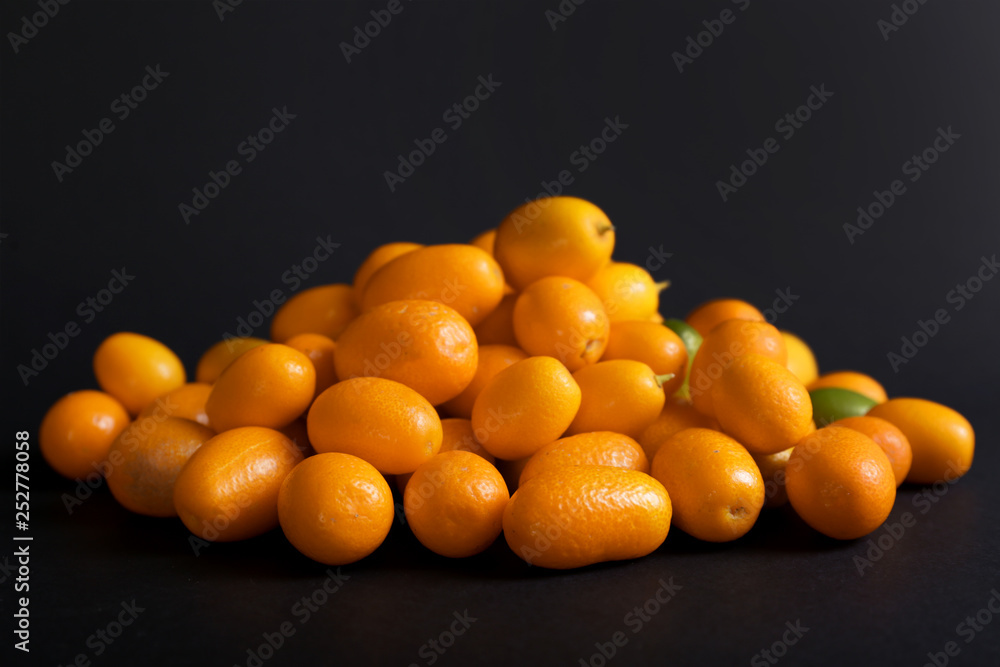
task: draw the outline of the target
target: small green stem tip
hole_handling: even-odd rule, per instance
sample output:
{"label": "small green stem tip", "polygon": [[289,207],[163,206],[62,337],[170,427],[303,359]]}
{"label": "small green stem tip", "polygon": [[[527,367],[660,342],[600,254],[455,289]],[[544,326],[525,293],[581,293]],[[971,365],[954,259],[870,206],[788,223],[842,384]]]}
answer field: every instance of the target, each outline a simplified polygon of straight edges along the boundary
{"label": "small green stem tip", "polygon": [[615,226],[608,224],[610,225],[601,225],[596,228],[598,235],[603,235],[610,231],[615,231]]}
{"label": "small green stem tip", "polygon": [[658,386],[662,388],[663,385],[671,380],[675,377],[676,374],[670,373],[669,374],[657,375],[655,377]]}
{"label": "small green stem tip", "polygon": [[659,293],[666,289],[670,287],[671,283],[669,280],[659,282],[655,283]]}

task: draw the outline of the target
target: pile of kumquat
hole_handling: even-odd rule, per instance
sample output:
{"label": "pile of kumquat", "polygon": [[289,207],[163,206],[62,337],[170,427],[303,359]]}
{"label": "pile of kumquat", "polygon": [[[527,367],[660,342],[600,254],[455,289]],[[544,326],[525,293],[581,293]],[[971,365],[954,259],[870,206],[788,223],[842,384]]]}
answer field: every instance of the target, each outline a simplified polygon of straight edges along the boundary
{"label": "pile of kumquat", "polygon": [[752,304],[736,299],[709,300],[681,320],[659,315],[661,284],[640,266],[612,260],[616,230],[601,208],[576,197],[550,197],[526,203],[468,244],[389,243],[375,249],[358,268],[353,283],[307,288],[284,303],[271,320],[270,339],[230,338],[207,348],[190,383],[181,360],[165,344],[141,334],[120,332],[102,341],[92,363],[99,389],[69,393],[51,406],[40,427],[40,449],[50,465],[68,479],[103,474],[116,501],[132,512],[155,517],[179,517],[197,541],[241,541],[280,527],[291,544],[308,557],[330,566],[350,563],[370,555],[388,537],[395,515],[393,484],[401,495],[407,526],[425,548],[452,559],[476,555],[491,546],[500,535],[523,561],[548,568],[572,568],[647,555],[662,545],[672,524],[695,538],[713,542],[734,541],[751,530],[763,510],[788,503],[809,526],[830,537],[848,541],[871,533],[889,517],[899,485],[952,481],[970,470],[974,448],[974,430],[963,416],[946,406],[918,398],[889,398],[877,380],[853,370],[818,374],[817,361],[805,341],[772,325]]}

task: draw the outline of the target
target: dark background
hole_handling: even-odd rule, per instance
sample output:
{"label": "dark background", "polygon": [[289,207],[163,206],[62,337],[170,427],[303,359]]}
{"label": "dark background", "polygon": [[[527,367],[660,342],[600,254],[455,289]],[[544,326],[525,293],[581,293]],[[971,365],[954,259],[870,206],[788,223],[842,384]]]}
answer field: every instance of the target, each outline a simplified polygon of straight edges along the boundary
{"label": "dark background", "polygon": [[[894,395],[918,395],[951,405],[970,417],[979,438],[973,470],[922,514],[913,502],[924,489],[904,487],[889,523],[910,511],[917,520],[860,576],[854,559],[872,549],[867,539],[838,544],[812,533],[788,509],[764,515],[752,534],[732,545],[700,545],[675,529],[658,553],[638,561],[557,574],[528,568],[500,542],[482,556],[457,563],[429,554],[399,525],[375,555],[341,571],[351,577],[305,625],[291,609],[328,576],[274,534],[240,544],[211,546],[195,557],[180,523],[128,515],[101,489],[68,515],[59,497],[75,486],[48,471],[36,447],[32,461],[32,654],[14,664],[69,664],[82,652],[96,664],[243,664],[267,634],[289,620],[297,630],[265,664],[432,664],[423,644],[447,630],[456,611],[478,618],[436,664],[602,664],[595,646],[622,630],[628,640],[609,664],[732,664],[749,662],[797,621],[810,630],[781,659],[788,664],[922,664],[953,640],[961,651],[948,664],[996,664],[1000,655],[1000,621],[968,637],[958,625],[984,608],[1000,582],[996,504],[999,281],[989,282],[959,311],[947,296],[998,251],[1000,6],[990,1],[927,2],[885,41],[876,23],[893,12],[889,2],[808,3],[751,1],[745,11],[723,0],[712,3],[584,3],[553,30],[544,14],[559,3],[410,3],[348,64],[338,47],[386,3],[242,3],[220,20],[212,3],[69,3],[15,54],[6,37],[0,47],[2,136],[0,254],[5,439],[36,429],[48,405],[69,390],[94,387],[90,358],[101,339],[122,328],[155,336],[180,353],[192,375],[198,356],[275,288],[292,293],[282,274],[314,251],[317,235],[342,244],[301,287],[348,281],[367,252],[384,241],[461,242],[494,225],[566,168],[575,178],[566,191],[604,207],[618,230],[617,259],[643,264],[654,247],[673,254],[653,275],[674,281],[660,303],[663,315],[681,317],[706,298],[737,295],[766,309],[782,289],[798,297],[775,323],[806,338],[824,369],[853,368],[871,373]],[[240,159],[244,170],[187,226],[177,208],[230,159]],[[770,136],[782,147],[725,203],[714,184]],[[439,126],[449,138],[392,193],[382,174]],[[908,189],[853,245],[842,228],[898,177]],[[25,387],[16,369],[72,320],[82,332]],[[737,17],[681,74],[670,56],[728,7]],[[60,183],[50,165],[108,116],[116,128]],[[297,116],[252,163],[245,163],[236,146],[267,123],[275,106]],[[886,359],[940,307],[952,318],[896,373]],[[932,143],[940,126],[962,137],[914,184],[901,171],[903,163]],[[170,74],[124,121],[115,117],[110,103],[157,65]],[[441,113],[474,91],[479,76],[491,75],[502,85],[455,131]],[[821,84],[834,95],[788,140],[773,127]],[[123,267],[137,278],[89,323],[76,310]],[[133,599],[146,610],[100,656],[89,638]],[[606,118],[618,118],[629,127],[582,173],[571,155],[600,134]],[[672,579],[683,589],[636,633],[624,616]],[[0,549],[4,627],[12,625],[11,540]],[[5,36],[39,9],[33,1],[11,0],[0,11]],[[4,536],[14,519],[4,510]]]}

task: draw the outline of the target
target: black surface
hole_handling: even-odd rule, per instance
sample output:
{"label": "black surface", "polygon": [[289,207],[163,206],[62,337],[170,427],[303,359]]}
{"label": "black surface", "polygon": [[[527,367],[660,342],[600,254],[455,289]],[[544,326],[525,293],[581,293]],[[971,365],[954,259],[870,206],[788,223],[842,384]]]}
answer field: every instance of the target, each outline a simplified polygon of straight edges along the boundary
{"label": "black surface", "polygon": [[[749,536],[724,547],[696,543],[675,529],[658,553],[641,560],[556,574],[526,567],[500,542],[481,556],[457,563],[430,555],[399,525],[375,555],[340,572],[350,577],[304,625],[292,606],[328,576],[274,534],[240,544],[212,546],[195,557],[180,522],[129,516],[102,488],[68,515],[59,497],[74,487],[47,470],[36,448],[32,461],[31,654],[5,664],[69,664],[82,653],[96,665],[239,664],[286,620],[296,631],[265,664],[432,664],[424,644],[448,629],[456,612],[477,618],[435,664],[582,664],[621,630],[628,641],[608,664],[746,664],[797,621],[809,629],[781,660],[786,664],[923,664],[953,641],[960,652],[947,664],[992,666],[1000,657],[1000,621],[970,635],[959,624],[985,607],[1000,583],[996,472],[999,281],[988,282],[960,311],[947,295],[1000,249],[997,4],[993,2],[927,2],[885,41],[876,23],[893,12],[890,2],[804,3],[663,3],[685,7],[586,2],[553,31],[545,16],[552,3],[409,3],[349,65],[338,47],[377,5],[243,2],[220,21],[211,3],[69,3],[15,54],[6,38],[2,53],[2,219],[0,251],[5,442],[27,428],[34,439],[45,408],[66,391],[94,386],[89,358],[101,339],[121,328],[153,335],[179,351],[192,374],[198,355],[276,288],[292,292],[281,276],[327,236],[342,246],[301,287],[348,280],[369,249],[388,240],[462,241],[498,223],[505,213],[568,168],[575,179],[566,191],[602,205],[618,228],[617,258],[643,264],[654,247],[673,254],[653,275],[675,283],[661,302],[665,316],[682,316],[703,299],[733,294],[767,308],[780,288],[799,297],[775,322],[810,341],[824,369],[858,368],[880,379],[892,395],[917,395],[944,402],[968,415],[978,434],[973,470],[921,514],[917,488],[903,488],[889,523],[910,511],[916,520],[862,576],[854,560],[869,551],[868,539],[838,544],[811,532],[788,510],[765,514]],[[237,145],[284,106],[297,118],[187,226],[177,207],[238,153]],[[50,164],[112,111],[110,103],[158,64],[170,75],[61,184]],[[902,173],[903,162],[932,143],[940,126],[962,135],[853,245],[842,228]],[[382,173],[439,126],[449,137],[406,182],[390,193]],[[714,184],[770,136],[781,148],[725,203]],[[728,6],[737,18],[682,74],[670,56]],[[82,332],[25,387],[16,369],[71,320]],[[952,319],[895,373],[886,357],[941,307]],[[775,131],[775,121],[807,100],[812,85],[835,93],[791,139]],[[76,309],[123,266],[137,278],[89,323]],[[490,74],[502,85],[455,131],[441,116]],[[629,127],[582,173],[570,155],[618,116]],[[88,638],[133,600],[145,610],[100,656]],[[684,587],[638,631],[629,611],[656,595],[662,580]],[[38,9],[34,2],[14,0],[0,10],[5,35]],[[5,651],[12,644],[13,572],[1,584]],[[13,565],[13,510],[3,512],[3,564]]]}

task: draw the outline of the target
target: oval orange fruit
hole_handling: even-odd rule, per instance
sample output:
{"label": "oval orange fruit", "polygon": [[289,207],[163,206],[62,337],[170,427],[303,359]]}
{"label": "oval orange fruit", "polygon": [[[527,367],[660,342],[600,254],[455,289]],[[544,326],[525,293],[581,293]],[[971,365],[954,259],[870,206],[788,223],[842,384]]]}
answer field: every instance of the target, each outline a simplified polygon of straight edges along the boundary
{"label": "oval orange fruit", "polygon": [[966,418],[953,409],[939,403],[923,399],[902,397],[890,399],[872,408],[867,416],[881,418],[893,424],[903,433],[909,442],[912,454],[911,466],[906,478],[907,482],[926,484],[942,481],[951,482],[965,474],[972,467],[975,445],[975,435],[972,427]]}
{"label": "oval orange fruit", "polygon": [[441,452],[418,467],[406,485],[403,500],[406,519],[415,536],[426,547],[437,554],[452,558],[464,558],[480,553],[490,546],[500,534],[504,509],[509,500],[509,493],[503,478],[493,465],[481,457],[466,451]]}
{"label": "oval orange fruit", "polygon": [[674,522],[681,530],[698,539],[713,542],[731,541],[743,536],[753,527],[764,504],[765,496],[764,482],[757,466],[750,454],[739,442],[720,432],[698,428],[689,428],[672,435],[662,443],[652,462],[651,473],[666,488],[673,504]]}
{"label": "oval orange fruit", "polygon": [[128,510],[148,516],[161,517],[177,516],[173,495],[176,478],[193,453],[216,434],[210,428],[184,418],[172,417],[144,416],[137,419],[116,439],[108,455],[107,482],[110,490],[117,501]]}
{"label": "oval orange fruit", "polygon": [[117,399],[106,393],[93,390],[83,390],[70,393],[57,400],[44,415],[39,432],[39,448],[46,462],[61,475],[70,478],[83,478],[94,472],[101,473],[103,464],[114,441],[123,430],[129,426],[130,418],[126,409]]}
{"label": "oval orange fruit", "polygon": [[518,488],[504,511],[503,530],[508,545],[521,558],[530,564],[552,569],[568,569],[609,561],[639,558],[655,551],[663,542],[668,534],[671,518],[671,500],[662,484],[645,473],[606,466],[581,465],[557,467],[539,474]]}
{"label": "oval orange fruit", "polygon": [[424,300],[437,302],[454,309],[472,325],[478,324],[498,306],[504,293],[504,276],[498,264],[489,253],[477,247],[466,244],[447,244],[426,247],[401,255],[376,271],[368,282],[362,297],[362,311],[368,311],[379,305],[399,300]]}
{"label": "oval orange fruit", "polygon": [[610,324],[600,300],[586,285],[570,278],[554,276],[541,279],[530,285],[519,295],[515,304],[513,318],[514,330],[519,346],[533,356],[548,356],[556,358],[572,371],[597,362],[603,354],[607,344]]}
{"label": "oval orange fruit", "polygon": [[117,399],[132,415],[136,415],[147,405],[158,397],[185,384],[186,374],[182,363],[175,353],[162,343],[150,337],[130,332],[120,332],[111,335],[98,346],[93,358],[93,367],[98,383],[104,391]]}
{"label": "oval orange fruit", "polygon": [[553,358],[541,356],[519,361],[498,373],[481,391],[474,404],[471,420],[476,439],[496,458],[512,460],[529,456],[545,445],[561,437],[576,415],[581,403],[581,390],[574,378],[563,365]]}
{"label": "oval orange fruit", "polygon": [[506,216],[497,229],[494,252],[508,282],[515,290],[522,290],[535,281],[548,276],[563,276],[586,282],[611,258],[615,240],[614,229],[606,214],[594,204],[579,198],[561,196],[543,198],[523,204]]}
{"label": "oval orange fruit", "polygon": [[761,355],[748,354],[737,358],[724,372],[713,388],[713,400],[717,417],[723,431],[732,436],[753,454],[774,454],[793,446],[815,428],[812,419],[812,403],[808,393],[799,380],[783,366]]}
{"label": "oval orange fruit", "polygon": [[291,441],[278,431],[261,427],[240,427],[220,433],[206,442],[192,454],[177,476],[174,486],[174,504],[178,515],[189,530],[203,540],[225,542],[246,539],[262,534],[278,526],[278,493],[284,478],[302,459],[302,454]]}
{"label": "oval orange fruit", "polygon": [[336,452],[351,454],[367,461],[384,474],[400,474],[412,472],[439,451],[443,437],[441,421],[433,407],[425,398],[409,387],[391,380],[372,377],[360,377],[345,380],[333,385],[316,399],[309,411],[307,421],[309,439],[317,453]]}
{"label": "oval orange fruit", "polygon": [[356,377],[380,377],[402,383],[418,392],[435,406],[458,396],[474,379],[478,361],[478,348],[472,327],[456,310],[435,301],[408,300],[380,304],[354,320],[338,341],[335,362],[337,376],[346,379]]}
{"label": "oval orange fruit", "polygon": [[352,320],[361,313],[354,299],[354,292],[352,286],[344,284],[330,284],[310,288],[296,294],[290,298],[277,310],[271,323],[270,334],[272,342],[283,343],[297,334],[306,333],[320,334],[336,341],[340,334]]}
{"label": "oval orange fruit", "polygon": [[342,453],[321,453],[302,461],[283,479],[278,496],[278,519],[284,534],[296,549],[313,560],[328,565],[344,565],[358,561],[376,550],[389,533],[395,514],[391,490],[382,475],[369,463],[357,457]]}
{"label": "oval orange fruit", "polygon": [[896,493],[896,485],[890,461],[880,447],[866,435],[854,430],[833,425],[816,430],[794,447],[786,467],[786,487],[789,500],[796,513],[814,529],[832,538],[844,540],[856,539],[872,532],[884,522],[893,507]]}
{"label": "oval orange fruit", "polygon": [[316,380],[316,372],[310,359],[304,354],[286,345],[274,343],[259,346],[247,351],[228,366],[213,386],[205,407],[211,427],[219,432],[242,426],[261,426],[276,429],[286,426],[306,411],[313,399]]}
{"label": "oval orange fruit", "polygon": [[568,435],[597,431],[613,431],[636,438],[661,414],[666,398],[660,378],[646,364],[636,361],[622,359],[602,362],[579,369],[573,375],[581,391],[581,405],[567,431]]}

